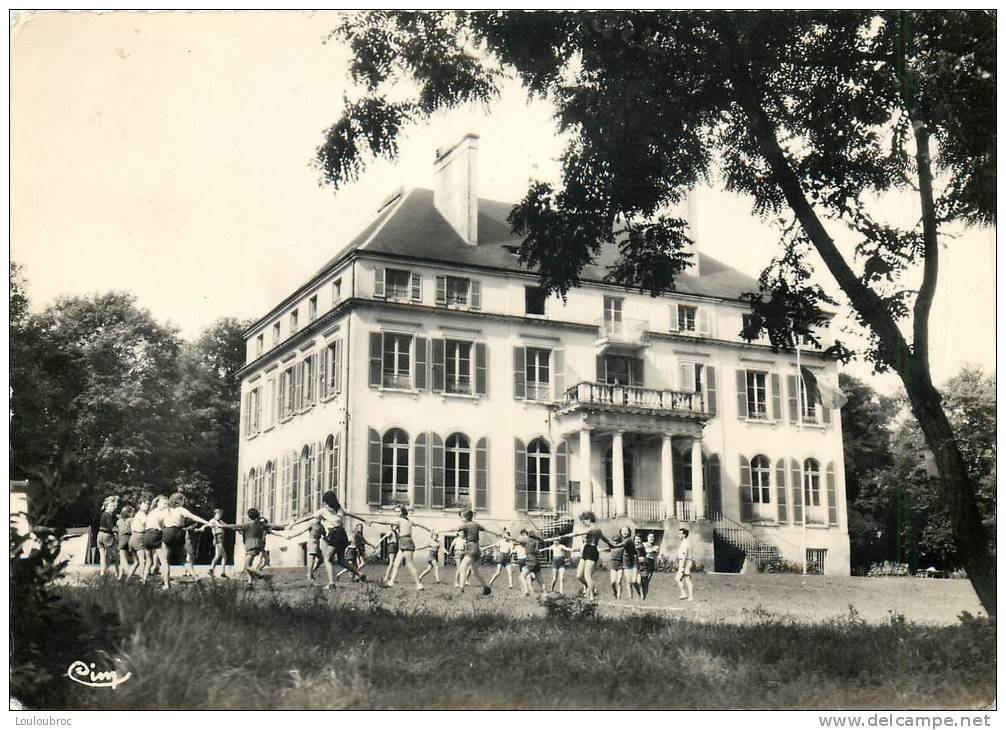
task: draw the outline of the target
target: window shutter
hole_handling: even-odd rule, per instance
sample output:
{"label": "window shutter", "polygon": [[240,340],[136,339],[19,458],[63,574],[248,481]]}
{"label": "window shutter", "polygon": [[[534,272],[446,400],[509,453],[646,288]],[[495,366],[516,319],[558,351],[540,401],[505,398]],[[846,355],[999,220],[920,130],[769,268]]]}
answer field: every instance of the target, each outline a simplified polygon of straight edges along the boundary
{"label": "window shutter", "polygon": [[632,377],[633,381],[632,385],[637,386],[644,386],[644,361],[640,358],[635,358],[631,360],[632,366]]}
{"label": "window shutter", "polygon": [[669,308],[670,310],[670,331],[679,331],[678,312],[678,305],[672,303]]}
{"label": "window shutter", "polygon": [[374,298],[383,298],[386,296],[385,281],[385,269],[382,267],[374,267]]}
{"label": "window shutter", "polygon": [[751,499],[751,471],[749,461],[741,454],[740,459],[740,518],[742,522],[751,522],[753,518],[753,509]]}
{"label": "window shutter", "polygon": [[272,385],[271,391],[272,397],[270,398],[271,402],[272,413],[270,423],[275,424],[279,418],[281,395],[279,391],[280,379],[275,376],[270,382]]}
{"label": "window shutter", "polygon": [[470,280],[470,308],[474,310],[479,310],[481,307],[481,282],[476,280]]}
{"label": "window shutter", "polygon": [[424,337],[414,337],[415,343],[415,361],[414,365],[415,369],[414,378],[415,387],[419,390],[426,390],[428,386],[428,361],[427,357],[428,343],[428,339]]}
{"label": "window shutter", "polygon": [[381,467],[382,445],[380,436],[376,430],[368,428],[368,473],[367,500],[369,505],[381,505]]}
{"label": "window shutter", "polygon": [[477,442],[475,456],[475,509],[479,510],[483,510],[487,509],[487,440],[484,436]]}
{"label": "window shutter", "polygon": [[382,364],[383,336],[381,332],[370,332],[369,355],[369,387],[380,387],[382,384]]}
{"label": "window shutter", "polygon": [[[290,481],[290,460],[289,453],[284,453],[282,464],[282,474],[280,494],[281,506],[280,512],[281,514],[281,519],[285,520],[289,517]],[[242,509],[242,517],[245,513],[245,509]]]}
{"label": "window shutter", "polygon": [[442,439],[435,433],[430,432],[430,459],[431,474],[430,499],[430,507],[435,509],[444,507],[444,445]]}
{"label": "window shutter", "polygon": [[320,363],[318,371],[318,387],[319,401],[328,397],[328,380],[327,376],[329,371],[332,352],[332,348],[327,346],[321,351]]}
{"label": "window shutter", "polygon": [[432,392],[443,392],[445,388],[445,344],[443,339],[435,337],[432,341]]}
{"label": "window shutter", "polygon": [[250,392],[245,394],[244,403],[244,407],[242,415],[242,433],[247,437],[249,434],[250,406]]}
{"label": "window shutter", "polygon": [[343,346],[343,341],[340,339],[335,341],[334,355],[331,366],[332,372],[330,377],[334,388],[334,393],[341,393],[342,387],[342,378]]}
{"label": "window shutter", "polygon": [[316,456],[315,443],[309,444],[308,459],[304,469],[305,500],[305,513],[312,512],[315,508],[313,497],[314,497],[315,485],[314,479],[316,475]]}
{"label": "window shutter", "polygon": [[681,363],[679,370],[679,390],[686,392],[695,392],[695,365],[692,363]]}
{"label": "window shutter", "polygon": [[318,352],[310,356],[309,360],[310,366],[305,372],[305,382],[309,404],[314,404],[317,399],[317,392],[316,388],[317,382],[317,375],[319,368],[319,359]]}
{"label": "window shutter", "polygon": [[706,482],[708,486],[708,504],[711,514],[714,516],[722,513],[721,475],[720,466],[720,460],[719,455],[715,454],[708,457],[708,474]]}
{"label": "window shutter", "polygon": [[422,300],[422,275],[413,271],[410,275],[411,289],[411,297],[412,301],[421,302]]}
{"label": "window shutter", "polygon": [[515,506],[516,510],[523,512],[527,511],[528,502],[527,497],[527,454],[525,444],[519,439],[515,438]]}
{"label": "window shutter", "polygon": [[742,420],[746,419],[748,415],[747,406],[746,371],[742,369],[736,371],[737,404],[738,418]]}
{"label": "window shutter", "polygon": [[555,454],[556,462],[556,499],[555,508],[564,511],[568,504],[569,485],[568,482],[568,447],[566,441],[562,440],[556,450]]}
{"label": "window shutter", "polygon": [[514,347],[513,352],[514,393],[514,398],[518,400],[526,399],[525,349],[522,347]]}
{"label": "window shutter", "polygon": [[483,396],[487,395],[487,347],[485,343],[475,343],[475,394]]}
{"label": "window shutter", "polygon": [[788,524],[787,507],[786,466],[784,459],[778,459],[776,466],[776,479],[778,514],[777,519],[780,524]]}
{"label": "window shutter", "polygon": [[601,383],[606,383],[606,362],[603,355],[596,355],[596,382]]}
{"label": "window shutter", "polygon": [[552,351],[551,364],[552,376],[554,384],[554,400],[561,401],[565,394],[565,376],[564,353],[563,349],[556,349]]}
{"label": "window shutter", "polygon": [[295,413],[301,410],[303,403],[303,386],[304,360],[294,366],[294,389],[293,408]]}
{"label": "window shutter", "polygon": [[788,400],[788,413],[790,423],[797,423],[798,419],[798,401],[797,380],[795,375],[786,375],[787,382]]}
{"label": "window shutter", "polygon": [[711,314],[706,308],[699,307],[697,311],[697,324],[699,335],[708,336],[711,334]]}
{"label": "window shutter", "polygon": [[428,449],[428,435],[424,432],[420,432],[416,439],[413,460],[414,470],[413,485],[414,483],[413,506],[418,508],[426,505],[428,477],[428,467],[427,463]]}
{"label": "window shutter", "polygon": [[826,483],[827,493],[828,515],[829,524],[833,526],[838,526],[838,520],[836,474],[834,462],[829,462],[826,469]]}
{"label": "window shutter", "polygon": [[825,426],[831,425],[832,419],[832,409],[822,403],[821,405],[822,421]]}
{"label": "window shutter", "polygon": [[435,304],[444,306],[447,304],[446,281],[446,276],[435,276]]}
{"label": "window shutter", "polygon": [[705,375],[706,393],[706,412],[713,416],[717,415],[716,379],[716,368],[711,366],[706,366],[704,370]]}
{"label": "window shutter", "polygon": [[261,387],[254,390],[254,412],[253,416],[254,420],[254,429],[256,433],[260,431],[261,425],[261,397],[263,390]]}
{"label": "window shutter", "polygon": [[771,373],[772,402],[772,416],[775,421],[781,421],[782,417],[781,405],[782,395],[780,377],[777,373]]}
{"label": "window shutter", "polygon": [[803,509],[802,478],[800,465],[795,459],[791,459],[791,490],[793,506],[793,523],[798,525],[803,524]]}

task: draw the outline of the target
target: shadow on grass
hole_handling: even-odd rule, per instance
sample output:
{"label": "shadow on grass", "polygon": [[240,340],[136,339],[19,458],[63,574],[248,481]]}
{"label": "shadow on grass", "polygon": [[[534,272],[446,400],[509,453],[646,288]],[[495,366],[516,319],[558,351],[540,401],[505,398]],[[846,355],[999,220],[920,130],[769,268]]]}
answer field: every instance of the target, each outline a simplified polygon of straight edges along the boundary
{"label": "shadow on grass", "polygon": [[[315,590],[245,593],[240,586],[203,583],[180,586],[165,594],[146,586],[94,582],[60,591],[85,616],[103,616],[111,645],[93,648],[120,659],[133,677],[113,691],[78,688],[67,695],[68,708],[357,709],[382,708],[761,708],[978,707],[992,700],[995,687],[995,622],[963,615],[959,624],[947,627],[916,626],[895,615],[884,625],[867,625],[852,608],[846,617],[816,624],[796,623],[754,608],[745,624],[708,623],[647,614],[610,618],[544,617],[534,605],[444,594],[419,596],[362,585],[331,593]],[[88,657],[53,657],[53,670],[63,672],[71,661]]]}

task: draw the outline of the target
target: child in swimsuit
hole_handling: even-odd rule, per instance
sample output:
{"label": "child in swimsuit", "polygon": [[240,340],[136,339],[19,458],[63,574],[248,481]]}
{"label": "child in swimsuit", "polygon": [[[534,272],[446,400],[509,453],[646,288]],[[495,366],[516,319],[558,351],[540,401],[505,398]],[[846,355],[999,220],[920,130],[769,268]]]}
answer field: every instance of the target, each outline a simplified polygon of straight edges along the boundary
{"label": "child in swimsuit", "polygon": [[226,570],[226,556],[224,543],[223,514],[223,510],[219,508],[214,510],[214,516],[203,529],[210,529],[213,539],[214,553],[209,570],[209,576],[214,577],[216,567],[219,563],[221,571],[221,578],[227,579]]}
{"label": "child in swimsuit", "polygon": [[440,584],[439,571],[439,561],[440,539],[439,533],[435,531],[431,531],[430,536],[430,543],[427,548],[428,549],[427,558],[427,566],[419,576],[420,582],[432,570],[435,577],[435,583]]}

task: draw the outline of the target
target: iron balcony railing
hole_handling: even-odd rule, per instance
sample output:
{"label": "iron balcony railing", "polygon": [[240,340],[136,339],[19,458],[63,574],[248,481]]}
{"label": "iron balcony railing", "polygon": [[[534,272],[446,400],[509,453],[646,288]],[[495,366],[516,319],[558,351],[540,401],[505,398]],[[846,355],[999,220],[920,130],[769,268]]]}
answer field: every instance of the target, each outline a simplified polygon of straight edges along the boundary
{"label": "iron balcony railing", "polygon": [[599,331],[599,338],[603,340],[631,343],[648,341],[648,322],[644,320],[628,319],[616,319],[603,318],[596,321]]}
{"label": "iron balcony railing", "polygon": [[624,385],[589,382],[580,382],[565,391],[560,405],[564,407],[585,404],[610,405],[648,409],[658,411],[700,413],[704,410],[702,394],[697,392],[685,392]]}

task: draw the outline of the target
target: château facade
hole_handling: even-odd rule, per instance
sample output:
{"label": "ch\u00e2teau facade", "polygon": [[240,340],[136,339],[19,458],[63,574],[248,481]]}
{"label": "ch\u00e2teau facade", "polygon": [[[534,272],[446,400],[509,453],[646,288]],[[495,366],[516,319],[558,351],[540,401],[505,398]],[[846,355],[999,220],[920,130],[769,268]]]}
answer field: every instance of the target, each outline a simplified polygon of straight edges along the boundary
{"label": "ch\u00e2teau facade", "polygon": [[[383,204],[374,220],[310,279],[246,331],[247,362],[242,371],[242,410],[237,504],[241,515],[253,505],[273,521],[284,522],[317,508],[324,490],[334,489],[349,512],[376,517],[408,504],[416,521],[443,530],[458,523],[458,510],[470,506],[488,527],[538,524],[554,510],[574,516],[590,508],[605,525],[628,524],[661,537],[687,522],[699,560],[709,569],[739,569],[738,559],[772,553],[794,562],[807,558],[829,574],[849,574],[849,556],[840,411],[824,406],[800,376],[795,355],[774,352],[764,343],[743,341],[744,293],[757,291],[757,281],[700,252],[671,294],[655,298],[602,283],[618,249],[609,246],[565,300],[542,295],[535,275],[521,266],[506,218],[512,205],[477,198],[477,136],[470,135],[436,157],[433,190],[402,191]],[[269,538],[273,564],[303,565],[305,535],[296,542]],[[837,382],[836,364],[815,350],[801,352],[802,364],[820,382]],[[366,528],[372,544],[385,531]]]}

